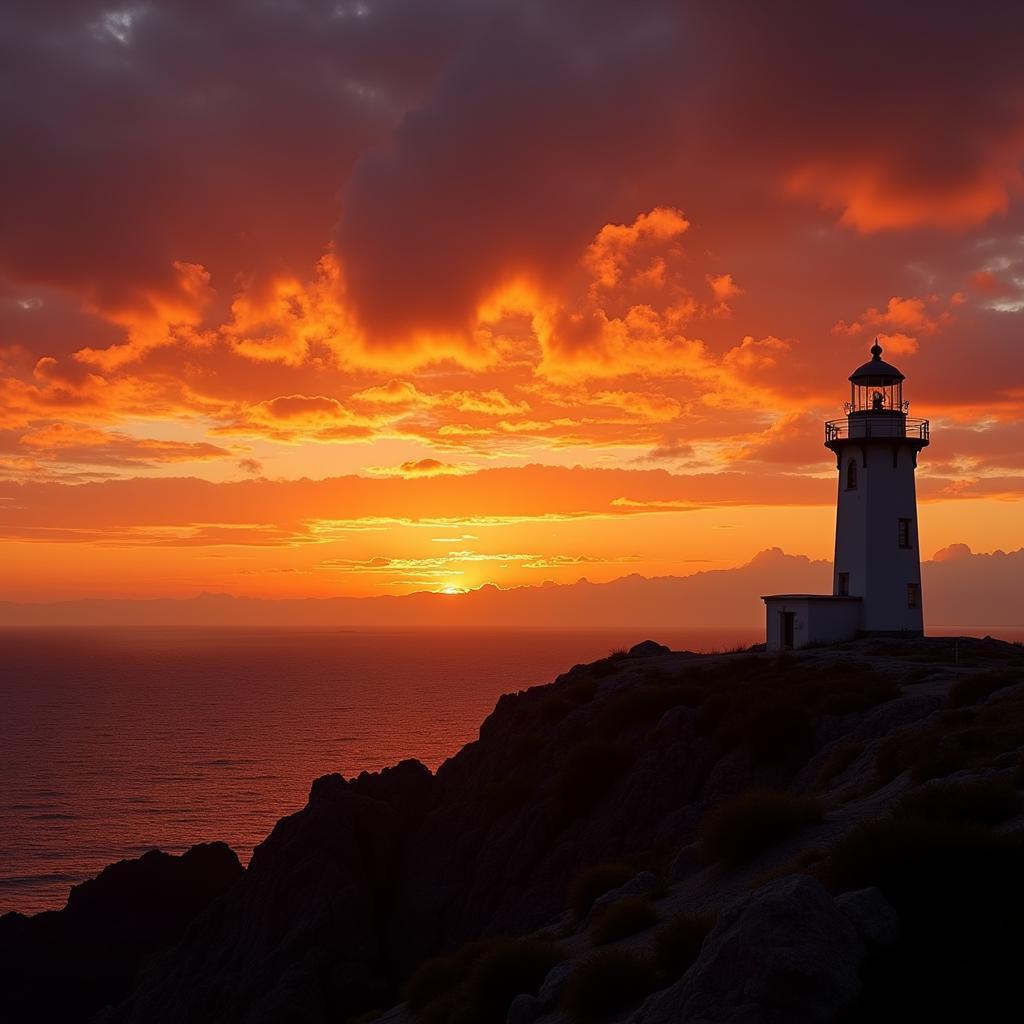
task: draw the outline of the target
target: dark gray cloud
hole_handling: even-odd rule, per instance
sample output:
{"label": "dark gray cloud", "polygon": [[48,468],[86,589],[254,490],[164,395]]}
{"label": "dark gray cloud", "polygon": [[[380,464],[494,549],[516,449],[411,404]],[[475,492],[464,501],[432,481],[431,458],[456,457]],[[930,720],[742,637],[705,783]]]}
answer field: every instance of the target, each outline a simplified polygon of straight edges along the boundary
{"label": "dark gray cloud", "polygon": [[[289,267],[304,273],[335,232],[356,313],[373,336],[383,342],[411,327],[453,329],[464,325],[481,294],[509,274],[527,272],[556,288],[596,229],[662,203],[679,206],[700,225],[705,247],[728,251],[739,280],[749,264],[770,277],[781,309],[793,312],[800,285],[826,291],[840,274],[863,291],[906,288],[922,251],[951,265],[956,236],[922,236],[945,221],[999,224],[999,210],[1016,196],[1024,141],[1024,75],[1019,57],[1024,9],[1014,4],[795,4],[458,0],[311,0],[117,3],[9,0],[0,15],[0,121],[7,157],[0,167],[0,273],[22,287],[53,285],[105,310],[140,307],[182,289],[173,260],[202,263],[225,300],[237,275]],[[858,231],[882,231],[889,270],[851,258],[842,238],[823,243],[812,232],[845,215],[853,242]]]}

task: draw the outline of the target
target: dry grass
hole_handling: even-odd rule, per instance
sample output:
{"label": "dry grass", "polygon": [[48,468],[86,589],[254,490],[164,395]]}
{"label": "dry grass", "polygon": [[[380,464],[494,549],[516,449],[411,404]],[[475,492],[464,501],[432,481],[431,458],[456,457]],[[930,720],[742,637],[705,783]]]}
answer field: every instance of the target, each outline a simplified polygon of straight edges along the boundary
{"label": "dry grass", "polygon": [[565,958],[564,950],[553,942],[532,938],[508,938],[482,941],[470,944],[451,956],[432,959],[422,964],[409,981],[406,991],[409,1006],[424,1024],[504,1024],[509,1004],[520,992],[536,993],[550,969]]}
{"label": "dry grass", "polygon": [[569,892],[569,906],[575,919],[579,921],[586,917],[596,899],[606,893],[623,885],[634,877],[635,870],[627,864],[617,862],[594,865],[582,870],[572,882]]}
{"label": "dry grass", "polygon": [[996,824],[1016,815],[1020,810],[1020,798],[1012,779],[1001,775],[964,781],[932,783],[913,791],[896,805],[892,813],[898,818],[922,818],[935,821],[948,821]]}
{"label": "dry grass", "polygon": [[912,780],[919,782],[935,778],[942,778],[962,769],[982,770],[993,766],[1000,755],[1018,751],[1024,744],[1024,692],[1003,698],[996,704],[963,707],[933,716],[922,725],[912,729],[905,729],[886,738],[880,746],[876,760],[876,771],[879,783],[884,784],[909,770]]}
{"label": "dry grass", "polygon": [[954,709],[976,704],[1000,690],[1024,682],[1024,670],[1008,668],[985,671],[963,676],[952,685],[947,696],[947,707]]}
{"label": "dry grass", "polygon": [[591,937],[594,945],[603,945],[635,935],[654,926],[658,920],[658,913],[649,899],[642,897],[635,897],[621,900],[604,909],[591,928]]}
{"label": "dry grass", "polygon": [[780,842],[796,834],[807,825],[820,822],[823,808],[817,799],[764,791],[744,794],[720,806],[702,821],[699,830],[702,852],[709,863],[720,862],[729,867],[735,867],[753,860]]}
{"label": "dry grass", "polygon": [[836,746],[823,761],[814,784],[816,789],[825,789],[831,781],[844,773],[863,754],[867,744],[864,740],[844,742]]}

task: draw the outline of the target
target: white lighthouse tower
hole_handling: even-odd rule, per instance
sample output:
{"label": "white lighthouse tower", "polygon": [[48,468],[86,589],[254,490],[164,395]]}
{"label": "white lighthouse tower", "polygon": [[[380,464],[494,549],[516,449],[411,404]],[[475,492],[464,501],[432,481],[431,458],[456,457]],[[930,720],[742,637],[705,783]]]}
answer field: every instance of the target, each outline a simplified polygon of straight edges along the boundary
{"label": "white lighthouse tower", "polygon": [[783,649],[840,641],[860,634],[922,636],[923,614],[915,482],[918,452],[929,444],[929,421],[908,417],[909,403],[903,399],[904,374],[881,358],[883,352],[876,339],[871,351],[872,358],[850,374],[851,393],[844,418],[825,423],[825,445],[837,455],[838,485],[833,595],[788,594],[766,596],[768,649]]}

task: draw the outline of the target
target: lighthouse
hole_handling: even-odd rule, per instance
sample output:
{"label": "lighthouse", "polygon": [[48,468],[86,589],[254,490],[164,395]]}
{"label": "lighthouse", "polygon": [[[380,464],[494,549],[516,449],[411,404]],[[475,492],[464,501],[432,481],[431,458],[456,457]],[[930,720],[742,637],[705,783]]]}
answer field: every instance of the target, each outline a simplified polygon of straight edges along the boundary
{"label": "lighthouse", "polygon": [[817,643],[834,643],[861,635],[922,636],[923,614],[915,475],[919,452],[929,444],[929,422],[908,416],[909,404],[903,397],[904,374],[882,358],[883,352],[876,338],[869,360],[850,374],[850,395],[843,418],[825,422],[825,445],[835,454],[838,485],[832,595],[784,594],[765,596],[767,649],[793,649]]}

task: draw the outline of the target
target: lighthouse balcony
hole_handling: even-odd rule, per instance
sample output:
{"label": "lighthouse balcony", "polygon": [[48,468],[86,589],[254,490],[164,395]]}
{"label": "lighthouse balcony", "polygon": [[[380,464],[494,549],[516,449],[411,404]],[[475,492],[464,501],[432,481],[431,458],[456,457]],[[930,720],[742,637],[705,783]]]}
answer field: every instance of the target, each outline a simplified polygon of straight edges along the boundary
{"label": "lighthouse balcony", "polygon": [[869,412],[854,412],[843,418],[825,422],[825,444],[841,440],[878,438],[882,439],[907,438],[928,444],[929,438],[929,423],[928,419],[912,418],[902,413],[891,411],[873,411]]}

